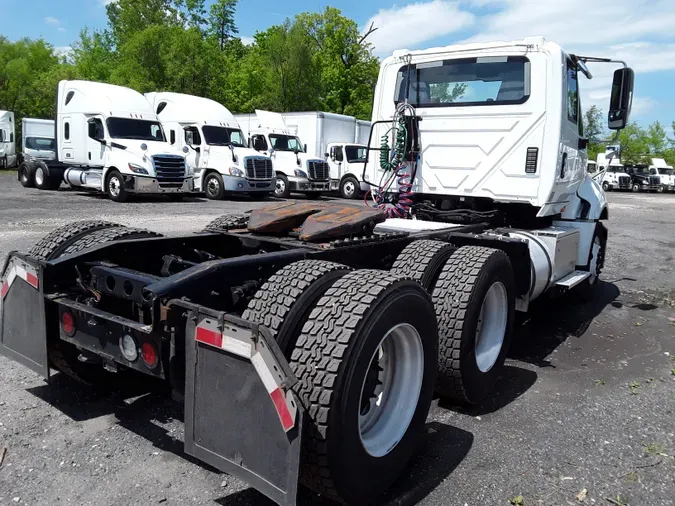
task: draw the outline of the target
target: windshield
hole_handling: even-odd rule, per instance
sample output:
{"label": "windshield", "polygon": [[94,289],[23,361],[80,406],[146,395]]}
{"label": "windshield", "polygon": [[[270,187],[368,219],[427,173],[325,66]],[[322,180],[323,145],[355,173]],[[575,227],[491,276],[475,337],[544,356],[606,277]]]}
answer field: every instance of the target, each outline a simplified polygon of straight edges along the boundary
{"label": "windshield", "polygon": [[669,176],[675,174],[675,173],[674,169],[670,168],[660,168],[659,167],[658,172],[660,175],[667,175]]}
{"label": "windshield", "polygon": [[527,58],[520,56],[492,57],[453,59],[401,67],[398,74],[398,84],[395,99],[397,103],[404,102],[407,96],[409,103],[417,107],[438,107],[484,105],[517,104],[525,102],[530,96],[530,63]]}
{"label": "windshield", "polygon": [[123,118],[109,118],[106,122],[110,137],[117,139],[127,139],[151,141],[165,142],[166,140],[161,126],[157,121],[152,121]]}
{"label": "windshield", "polygon": [[226,146],[231,144],[235,146],[243,147],[244,145],[242,130],[222,127],[208,126],[204,126],[202,129],[205,141],[208,145],[221,146]]}
{"label": "windshield", "polygon": [[366,162],[366,148],[362,146],[353,146],[355,145],[349,146],[345,146],[345,153],[347,161],[351,163],[354,162]]}
{"label": "windshield", "polygon": [[55,151],[55,140],[50,138],[34,137],[26,137],[25,144],[25,148],[29,149],[38,150],[44,150]]}
{"label": "windshield", "polygon": [[271,145],[274,150],[278,151],[305,152],[298,138],[294,136],[274,134],[269,135]]}
{"label": "windshield", "polygon": [[641,167],[637,167],[639,168],[635,168],[634,170],[636,174],[645,175],[649,175],[647,168]]}

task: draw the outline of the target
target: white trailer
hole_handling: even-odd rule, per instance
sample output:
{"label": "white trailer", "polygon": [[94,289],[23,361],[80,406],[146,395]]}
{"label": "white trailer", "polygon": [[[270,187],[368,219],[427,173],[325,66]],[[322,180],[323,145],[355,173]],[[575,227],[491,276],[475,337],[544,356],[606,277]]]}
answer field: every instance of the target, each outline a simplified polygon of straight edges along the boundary
{"label": "white trailer", "polygon": [[16,150],[15,125],[14,113],[9,111],[0,111],[0,168],[6,169],[16,167],[18,159]]}
{"label": "white trailer", "polygon": [[193,174],[185,162],[184,153],[173,147],[167,142],[163,129],[152,107],[142,94],[128,88],[108,84],[86,81],[60,81],[57,92],[57,117],[55,125],[56,161],[47,163],[43,161],[37,162],[33,173],[35,186],[41,189],[57,189],[63,180],[72,187],[84,190],[105,193],[114,201],[123,202],[134,194],[166,194],[176,201],[193,190]]}
{"label": "white trailer", "polygon": [[145,94],[167,131],[171,145],[180,149],[189,148],[186,158],[188,164],[195,172],[195,190],[206,193],[206,198],[220,200],[227,194],[247,194],[255,198],[262,198],[273,193],[274,187],[273,165],[271,158],[247,147],[245,138],[236,120],[229,110],[221,104],[210,99],[184,94],[160,92]]}
{"label": "white trailer", "polygon": [[660,189],[656,191],[665,192],[670,192],[675,191],[675,172],[672,166],[667,163],[663,158],[652,158],[649,168],[649,173],[651,177],[659,177]]}
{"label": "white trailer", "polygon": [[[312,112],[296,112],[279,114],[284,126],[289,133],[299,138],[303,152],[308,156],[327,163],[330,173],[330,191],[339,191],[345,198],[356,198],[360,190],[367,191],[367,186],[362,183],[363,162],[365,161],[365,145],[369,132],[370,122],[362,121],[350,116],[316,111]],[[245,131],[249,131],[258,119],[253,115],[238,115],[237,118]]]}

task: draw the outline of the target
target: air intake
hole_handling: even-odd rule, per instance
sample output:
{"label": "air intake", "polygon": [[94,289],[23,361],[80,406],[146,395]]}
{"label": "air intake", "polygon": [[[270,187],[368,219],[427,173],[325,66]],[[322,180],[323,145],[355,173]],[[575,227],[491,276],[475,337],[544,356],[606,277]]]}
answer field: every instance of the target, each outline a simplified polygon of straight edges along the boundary
{"label": "air intake", "polygon": [[529,147],[527,150],[526,165],[525,172],[528,174],[535,174],[537,171],[538,151],[538,147]]}

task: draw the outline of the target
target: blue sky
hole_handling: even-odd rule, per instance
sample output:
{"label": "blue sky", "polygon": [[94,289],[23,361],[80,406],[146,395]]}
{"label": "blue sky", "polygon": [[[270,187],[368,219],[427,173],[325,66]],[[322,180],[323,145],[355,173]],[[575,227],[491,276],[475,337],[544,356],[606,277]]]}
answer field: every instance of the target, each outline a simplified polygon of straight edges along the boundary
{"label": "blue sky", "polygon": [[[670,0],[424,0],[336,0],[330,3],[365,28],[372,22],[379,28],[370,39],[378,55],[383,56],[398,48],[416,49],[450,44],[468,40],[512,40],[532,35],[541,35],[561,43],[566,50],[580,54],[626,59],[637,72],[633,118],[644,124],[658,119],[668,127],[675,118],[675,97],[672,91],[675,74],[675,3]],[[104,0],[0,0],[0,33],[14,40],[26,36],[34,38],[42,36],[56,47],[66,48],[75,40],[81,27],[104,28],[106,23]],[[321,10],[329,3],[306,0],[240,0],[236,18],[241,36],[245,38],[299,12]],[[591,82],[582,82],[583,105],[597,104],[606,112],[611,74],[609,66],[590,67],[596,77]]]}

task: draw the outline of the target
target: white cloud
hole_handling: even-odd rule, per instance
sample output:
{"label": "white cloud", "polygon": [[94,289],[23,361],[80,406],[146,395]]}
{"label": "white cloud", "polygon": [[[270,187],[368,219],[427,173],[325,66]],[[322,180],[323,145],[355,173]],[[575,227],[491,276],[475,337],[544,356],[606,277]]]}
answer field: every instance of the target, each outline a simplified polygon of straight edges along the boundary
{"label": "white cloud", "polygon": [[69,58],[72,54],[72,47],[70,46],[58,46],[54,47],[54,54],[59,57],[62,56],[66,58]]}
{"label": "white cloud", "polygon": [[255,41],[256,40],[252,37],[246,36],[241,36],[240,38],[243,44],[249,46],[247,45],[252,45]]}
{"label": "white cloud", "polygon": [[57,18],[49,16],[44,18],[45,23],[55,26],[60,26],[61,22]]}
{"label": "white cloud", "polygon": [[418,48],[422,43],[444,35],[449,35],[470,27],[474,24],[476,18],[474,14],[461,9],[459,2],[440,0],[433,0],[428,2],[414,3],[402,6],[394,6],[389,9],[382,9],[367,22],[362,28],[363,33],[373,24],[378,29],[370,35],[368,39],[374,46],[376,54],[381,55],[389,54],[395,49],[407,48],[412,49]]}
{"label": "white cloud", "polygon": [[107,6],[108,4],[115,3],[118,1],[116,0],[99,0],[99,3],[104,6]]}

